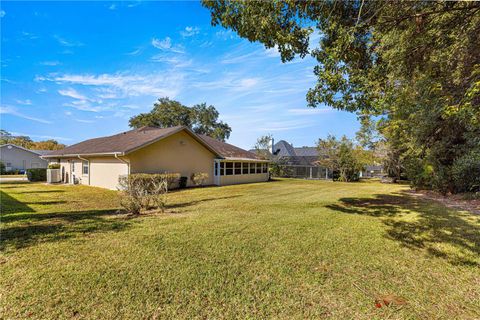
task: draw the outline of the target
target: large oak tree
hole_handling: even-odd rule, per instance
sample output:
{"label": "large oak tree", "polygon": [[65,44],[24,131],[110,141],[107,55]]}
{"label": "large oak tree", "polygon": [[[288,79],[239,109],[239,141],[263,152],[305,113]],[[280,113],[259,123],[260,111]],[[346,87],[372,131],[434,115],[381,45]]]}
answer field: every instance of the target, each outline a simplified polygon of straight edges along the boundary
{"label": "large oak tree", "polygon": [[[246,1],[204,0],[202,4],[211,11],[212,23],[229,28],[251,41],[260,41],[268,48],[277,47],[284,62],[291,60],[296,56],[310,55],[318,61],[313,71],[318,79],[316,85],[309,90],[306,98],[310,108],[325,104],[335,108],[358,113],[364,119],[373,118],[377,128],[386,140],[390,155],[398,157],[392,161],[401,161],[414,183],[447,191],[462,191],[455,185],[454,168],[479,151],[480,142],[480,2],[412,1]],[[421,175],[428,179],[415,179]]]}

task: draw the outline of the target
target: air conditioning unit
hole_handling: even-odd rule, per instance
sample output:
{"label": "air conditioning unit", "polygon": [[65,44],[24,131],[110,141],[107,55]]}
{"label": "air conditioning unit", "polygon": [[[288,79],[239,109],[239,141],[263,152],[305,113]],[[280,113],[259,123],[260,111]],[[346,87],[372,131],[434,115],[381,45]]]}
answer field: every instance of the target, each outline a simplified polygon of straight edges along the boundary
{"label": "air conditioning unit", "polygon": [[61,173],[60,169],[47,169],[47,183],[57,183],[61,182]]}

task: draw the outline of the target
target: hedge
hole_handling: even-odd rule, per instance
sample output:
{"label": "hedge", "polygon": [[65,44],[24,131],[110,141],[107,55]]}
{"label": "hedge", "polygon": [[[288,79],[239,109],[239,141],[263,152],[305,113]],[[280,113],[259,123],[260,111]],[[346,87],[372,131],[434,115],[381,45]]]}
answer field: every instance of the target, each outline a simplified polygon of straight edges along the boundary
{"label": "hedge", "polygon": [[32,182],[37,181],[46,181],[47,179],[47,169],[45,168],[34,168],[30,169],[27,169],[27,176],[28,180]]}

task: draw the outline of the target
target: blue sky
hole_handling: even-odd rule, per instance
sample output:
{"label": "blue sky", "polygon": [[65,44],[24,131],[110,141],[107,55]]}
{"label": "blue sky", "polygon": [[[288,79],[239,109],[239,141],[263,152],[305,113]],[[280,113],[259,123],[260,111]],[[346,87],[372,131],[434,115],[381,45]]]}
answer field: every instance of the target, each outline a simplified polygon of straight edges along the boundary
{"label": "blue sky", "polygon": [[[316,109],[307,108],[305,97],[307,91],[315,82],[313,71],[314,62],[312,58],[298,59],[283,65],[275,48],[266,50],[262,44],[249,42],[222,28],[211,26],[209,12],[196,2],[1,2],[1,128],[13,133],[29,135],[35,140],[54,138],[65,144],[72,144],[85,139],[117,133],[128,129],[128,120],[132,115],[149,111],[157,98],[167,96],[189,106],[203,102],[214,105],[220,113],[222,119],[233,128],[229,142],[245,148],[252,147],[258,136],[271,133],[277,140],[284,139],[297,146],[311,145],[328,134],[354,136],[359,126],[355,115],[323,107]],[[318,37],[312,36],[311,43],[318,41]]]}

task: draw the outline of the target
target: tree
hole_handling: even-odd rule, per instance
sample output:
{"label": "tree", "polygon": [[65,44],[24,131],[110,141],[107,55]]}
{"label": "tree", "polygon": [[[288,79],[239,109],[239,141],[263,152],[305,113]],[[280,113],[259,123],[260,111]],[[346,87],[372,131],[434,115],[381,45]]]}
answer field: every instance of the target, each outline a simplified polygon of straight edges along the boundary
{"label": "tree", "polygon": [[165,128],[175,126],[186,126],[192,129],[195,133],[202,134],[224,141],[230,136],[231,128],[225,123],[218,120],[219,114],[215,107],[211,105],[207,107],[206,103],[198,104],[190,108],[177,101],[165,97],[158,99],[151,111],[147,113],[142,113],[131,118],[129,122],[130,127],[137,128],[144,126],[149,126]]}
{"label": "tree", "polygon": [[359,172],[363,169],[366,164],[365,162],[370,161],[363,149],[355,147],[352,141],[343,136],[341,140],[338,140],[334,135],[328,135],[327,139],[319,139],[317,146],[319,150],[324,156],[317,160],[319,164],[327,168],[334,173],[334,179],[345,182],[358,181],[359,177]]}
{"label": "tree", "polygon": [[58,150],[62,149],[66,147],[65,144],[62,144],[57,141],[53,139],[49,139],[49,140],[34,142],[33,143],[33,147],[32,145],[31,149],[36,150]]}
{"label": "tree", "polygon": [[65,148],[65,144],[60,144],[57,140],[51,139],[43,141],[39,141],[35,142],[28,136],[14,136],[10,133],[5,130],[1,129],[0,132],[0,144],[5,144],[9,143],[14,144],[20,146],[24,148],[35,150],[57,150]]}
{"label": "tree", "polygon": [[256,143],[254,146],[255,152],[261,159],[268,160],[272,160],[271,147],[272,140],[273,138],[271,134],[267,134],[269,135],[265,135],[258,138]]}
{"label": "tree", "polygon": [[30,137],[26,136],[14,136],[7,142],[9,143],[17,145],[27,149],[31,149],[34,144],[33,140]]}
{"label": "tree", "polygon": [[[202,4],[211,11],[213,24],[233,29],[241,36],[252,41],[261,41],[267,48],[278,47],[282,61],[289,61],[297,55],[303,57],[309,54],[319,62],[314,70],[318,82],[307,94],[307,102],[312,108],[324,103],[338,109],[356,112],[360,117],[379,120],[379,131],[394,152],[407,168],[409,162],[420,162],[416,165],[432,168],[426,174],[430,175],[428,187],[444,190],[455,191],[452,167],[456,160],[480,146],[480,35],[480,2],[412,1],[316,1],[306,2],[284,1],[245,2],[219,0],[215,1],[204,0]],[[318,43],[311,43],[309,49],[309,37],[314,30],[320,35]],[[410,171],[411,179],[418,173]]]}

